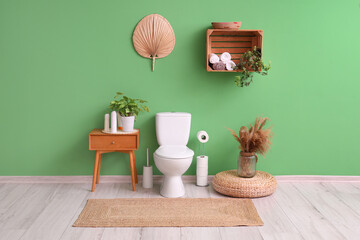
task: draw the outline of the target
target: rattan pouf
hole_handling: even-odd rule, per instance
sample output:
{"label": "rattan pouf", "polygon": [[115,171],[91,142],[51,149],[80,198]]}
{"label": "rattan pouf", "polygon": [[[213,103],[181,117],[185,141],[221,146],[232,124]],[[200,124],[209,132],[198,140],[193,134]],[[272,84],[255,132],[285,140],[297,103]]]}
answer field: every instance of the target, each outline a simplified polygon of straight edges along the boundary
{"label": "rattan pouf", "polygon": [[266,172],[261,171],[257,171],[255,176],[252,178],[242,178],[237,175],[237,170],[227,170],[229,171],[224,171],[217,174],[215,176],[212,183],[214,189],[218,192],[225,195],[234,197],[253,198],[262,197],[270,195],[275,192],[277,185],[276,179],[270,174]]}

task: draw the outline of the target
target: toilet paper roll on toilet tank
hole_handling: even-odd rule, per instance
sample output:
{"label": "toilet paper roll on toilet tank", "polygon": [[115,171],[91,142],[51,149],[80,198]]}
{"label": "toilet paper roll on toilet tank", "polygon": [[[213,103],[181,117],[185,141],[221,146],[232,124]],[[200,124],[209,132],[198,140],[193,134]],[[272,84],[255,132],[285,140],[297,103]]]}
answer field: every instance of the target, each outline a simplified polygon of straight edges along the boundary
{"label": "toilet paper roll on toilet tank", "polygon": [[199,131],[197,134],[197,138],[201,143],[205,143],[208,142],[209,136],[206,131]]}

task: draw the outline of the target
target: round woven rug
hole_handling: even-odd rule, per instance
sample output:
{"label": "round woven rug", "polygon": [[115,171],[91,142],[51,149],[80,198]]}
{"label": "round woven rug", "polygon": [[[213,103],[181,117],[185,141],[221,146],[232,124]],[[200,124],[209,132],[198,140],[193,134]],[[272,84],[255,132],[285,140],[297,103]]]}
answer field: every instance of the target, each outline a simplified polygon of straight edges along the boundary
{"label": "round woven rug", "polygon": [[215,190],[220,193],[229,196],[236,197],[253,198],[262,197],[270,195],[275,192],[277,185],[276,179],[270,174],[266,172],[260,171],[256,171],[256,175],[252,178],[242,178],[237,175],[237,170],[227,170],[229,171],[224,171],[217,174],[215,176],[212,183]]}

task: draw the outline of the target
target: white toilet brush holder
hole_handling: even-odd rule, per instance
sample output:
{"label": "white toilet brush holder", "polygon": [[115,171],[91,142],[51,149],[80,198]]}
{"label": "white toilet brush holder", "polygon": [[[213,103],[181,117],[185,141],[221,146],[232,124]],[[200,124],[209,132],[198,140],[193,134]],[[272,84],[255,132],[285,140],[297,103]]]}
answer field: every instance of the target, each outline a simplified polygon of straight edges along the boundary
{"label": "white toilet brush holder", "polygon": [[149,150],[147,147],[147,165],[143,167],[143,183],[142,181],[143,188],[152,188],[153,186],[153,171],[152,166],[149,165]]}
{"label": "white toilet brush holder", "polygon": [[143,183],[142,181],[143,188],[153,188],[153,171],[152,166],[144,166],[143,169]]}
{"label": "white toilet brush holder", "polygon": [[203,155],[201,156],[197,156],[196,179],[196,185],[199,186],[203,187],[208,186],[208,156]]}

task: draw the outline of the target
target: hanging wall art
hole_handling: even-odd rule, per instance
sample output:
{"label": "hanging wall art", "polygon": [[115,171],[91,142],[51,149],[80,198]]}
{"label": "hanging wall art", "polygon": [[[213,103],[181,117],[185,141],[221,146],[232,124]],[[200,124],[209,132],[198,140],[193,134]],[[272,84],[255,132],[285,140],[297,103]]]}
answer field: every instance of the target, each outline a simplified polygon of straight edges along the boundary
{"label": "hanging wall art", "polygon": [[135,49],[141,57],[152,59],[152,71],[154,71],[155,59],[162,58],[167,56],[171,53],[174,48],[175,44],[175,35],[173,30],[169,22],[165,18],[158,14],[152,14],[143,18],[137,25],[133,33],[133,44]]}

